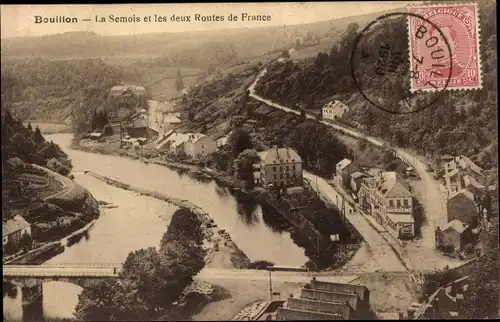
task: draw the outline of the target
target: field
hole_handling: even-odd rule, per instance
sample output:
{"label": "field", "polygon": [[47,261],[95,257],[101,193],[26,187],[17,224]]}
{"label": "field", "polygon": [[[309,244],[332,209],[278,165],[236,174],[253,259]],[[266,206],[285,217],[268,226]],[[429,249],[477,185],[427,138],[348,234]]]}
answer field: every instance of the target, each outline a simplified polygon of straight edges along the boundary
{"label": "field", "polygon": [[340,37],[340,36],[334,37],[322,38],[319,44],[309,47],[304,48],[299,50],[293,50],[290,55],[293,60],[301,60],[309,58],[316,57],[318,53],[323,52],[329,53],[333,45]]}

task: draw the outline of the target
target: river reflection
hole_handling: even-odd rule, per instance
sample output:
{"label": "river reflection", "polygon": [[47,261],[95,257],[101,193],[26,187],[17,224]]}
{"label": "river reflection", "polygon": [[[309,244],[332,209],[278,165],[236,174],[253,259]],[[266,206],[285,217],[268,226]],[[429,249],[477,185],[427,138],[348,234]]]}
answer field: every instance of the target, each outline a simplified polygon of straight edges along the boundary
{"label": "river reflection", "polygon": [[[75,264],[122,263],[130,251],[152,246],[157,246],[166,230],[171,217],[176,208],[156,199],[138,195],[132,192],[110,186],[80,171],[87,170],[118,179],[134,186],[165,193],[173,197],[190,201],[208,212],[218,226],[230,233],[232,239],[251,261],[260,260],[272,261],[278,265],[302,266],[307,260],[303,249],[295,245],[286,229],[287,225],[278,214],[270,210],[263,211],[262,206],[247,198],[237,198],[226,188],[206,179],[178,173],[160,165],[142,163],[138,161],[120,157],[88,153],[67,148],[72,138],[71,134],[46,135],[48,140],[60,145],[72,160],[76,174],[74,180],[89,190],[97,200],[102,200],[118,206],[101,210],[101,216],[87,234],[70,246],[61,254],[49,260],[45,264]],[[69,283],[44,283],[44,314],[50,317],[71,317],[78,299],[80,288]],[[21,316],[21,291],[14,300],[4,295],[4,318],[18,320]]]}

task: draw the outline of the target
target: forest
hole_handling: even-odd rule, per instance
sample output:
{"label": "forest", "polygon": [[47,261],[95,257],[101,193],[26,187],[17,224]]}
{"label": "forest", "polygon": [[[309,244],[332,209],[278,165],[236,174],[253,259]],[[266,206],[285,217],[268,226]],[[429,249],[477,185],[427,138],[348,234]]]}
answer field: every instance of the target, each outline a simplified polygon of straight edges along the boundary
{"label": "forest", "polygon": [[2,106],[1,130],[2,132],[2,198],[4,201],[2,204],[2,218],[5,219],[12,215],[12,211],[29,204],[37,198],[36,193],[29,192],[23,184],[23,182],[17,177],[27,169],[27,164],[35,164],[49,168],[63,175],[68,175],[71,170],[72,166],[71,162],[66,154],[61,150],[59,146],[51,142],[46,141],[38,128],[33,129],[30,124],[26,127],[19,121],[13,118],[8,108]]}
{"label": "forest", "polygon": [[123,71],[106,64],[101,59],[63,60],[52,61],[38,58],[29,60],[9,59],[2,59],[1,73],[2,81],[2,88],[8,85],[10,93],[9,103],[13,118],[23,120],[42,120],[54,122],[61,122],[78,121],[72,125],[77,129],[84,126],[79,123],[88,123],[93,111],[105,104],[109,95],[109,89],[113,86],[119,84],[123,78]]}
{"label": "forest", "polygon": [[[354,43],[361,30],[356,23],[349,24],[341,40],[332,47],[330,53],[318,53],[316,58],[300,62],[287,61],[283,64],[274,64],[268,68],[268,73],[264,76],[256,89],[263,96],[275,100],[288,106],[298,106],[305,109],[316,110],[332,99],[342,100],[351,107],[350,111],[344,116],[349,123],[355,124],[369,134],[382,138],[397,146],[415,150],[431,158],[436,158],[445,154],[462,154],[471,157],[477,164],[486,169],[496,168],[498,148],[497,126],[496,89],[496,32],[494,3],[480,3],[481,44],[483,89],[473,91],[446,91],[436,105],[416,113],[401,115],[389,114],[373,106],[362,98],[352,79],[349,60]],[[396,97],[393,93],[400,85],[374,80],[366,91],[378,91],[377,96],[389,99]],[[384,35],[381,27],[373,31],[372,39],[378,39]],[[384,28],[397,28],[394,22],[389,22]],[[394,105],[399,102],[387,102]]]}

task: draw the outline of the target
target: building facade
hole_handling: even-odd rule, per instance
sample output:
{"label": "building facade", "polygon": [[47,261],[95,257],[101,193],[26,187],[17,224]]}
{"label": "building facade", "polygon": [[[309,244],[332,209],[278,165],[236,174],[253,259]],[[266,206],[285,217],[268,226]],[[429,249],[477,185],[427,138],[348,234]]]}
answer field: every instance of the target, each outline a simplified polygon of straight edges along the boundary
{"label": "building facade", "polygon": [[350,175],[353,171],[354,165],[353,165],[351,160],[347,159],[342,160],[336,164],[336,175],[337,179],[342,186],[348,185],[350,182]]}
{"label": "building facade", "polygon": [[323,119],[336,120],[334,119],[341,118],[344,114],[344,113],[349,111],[349,107],[340,101],[334,100],[322,107],[322,115]]}
{"label": "building facade", "polygon": [[396,172],[383,172],[374,177],[363,179],[358,196],[361,207],[379,223],[386,228],[395,238],[406,239],[415,237],[415,222],[413,216],[413,196],[410,188],[402,179],[397,176]]}
{"label": "building facade", "polygon": [[205,135],[200,133],[195,134],[189,134],[189,137],[187,141],[185,141],[185,154],[195,159],[199,159],[217,151],[217,143],[211,138]]}
{"label": "building facade", "polygon": [[303,181],[302,172],[302,161],[300,156],[291,148],[282,148],[274,147],[267,151],[259,153],[260,161],[258,168],[260,171],[260,184],[267,189],[270,185],[277,187],[282,187],[301,186]]}
{"label": "building facade", "polygon": [[478,166],[467,157],[462,155],[455,157],[450,161],[444,163],[444,179],[447,190],[451,193],[464,189],[478,189],[480,190],[485,188],[486,180],[483,169]]}
{"label": "building facade", "polygon": [[353,192],[357,193],[359,190],[364,179],[368,177],[368,175],[358,171],[351,173],[350,177],[351,177],[350,183],[350,187]]}
{"label": "building facade", "polygon": [[31,226],[21,215],[17,215],[12,218],[7,220],[2,223],[2,232],[3,246],[5,246],[9,243],[14,244],[12,245],[17,245],[21,239],[24,233],[31,235]]}
{"label": "building facade", "polygon": [[442,247],[453,247],[454,250],[462,250],[465,245],[472,242],[472,231],[469,225],[466,224],[459,220],[455,219],[456,220],[451,221],[441,229],[438,228],[436,232],[436,245]]}

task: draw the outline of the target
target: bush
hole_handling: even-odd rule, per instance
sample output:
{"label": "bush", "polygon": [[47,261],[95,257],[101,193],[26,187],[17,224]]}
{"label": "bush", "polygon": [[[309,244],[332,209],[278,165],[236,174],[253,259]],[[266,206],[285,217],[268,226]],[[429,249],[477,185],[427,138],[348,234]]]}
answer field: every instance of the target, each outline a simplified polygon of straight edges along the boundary
{"label": "bush", "polygon": [[258,260],[253,262],[249,265],[249,269],[263,270],[267,269],[267,267],[276,265],[275,264],[275,263],[265,260]]}

